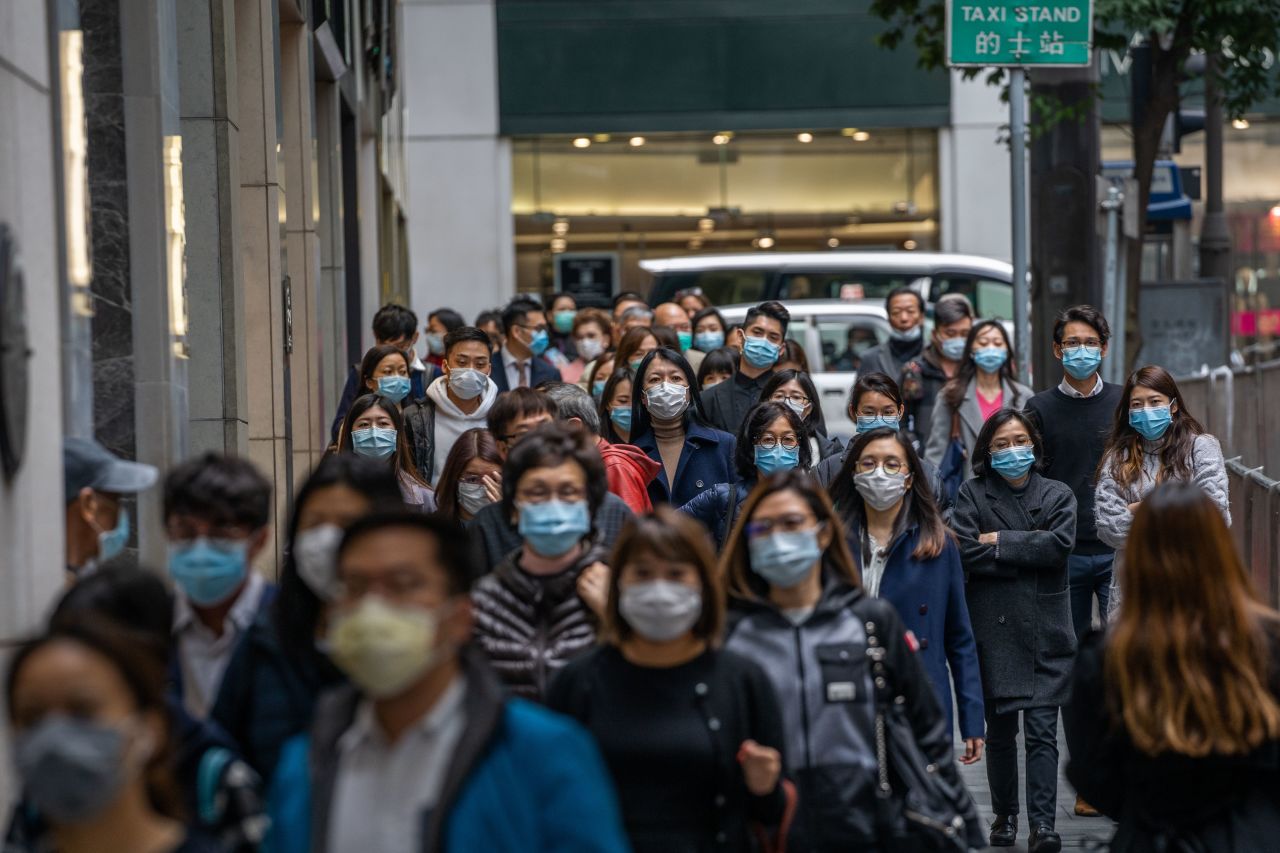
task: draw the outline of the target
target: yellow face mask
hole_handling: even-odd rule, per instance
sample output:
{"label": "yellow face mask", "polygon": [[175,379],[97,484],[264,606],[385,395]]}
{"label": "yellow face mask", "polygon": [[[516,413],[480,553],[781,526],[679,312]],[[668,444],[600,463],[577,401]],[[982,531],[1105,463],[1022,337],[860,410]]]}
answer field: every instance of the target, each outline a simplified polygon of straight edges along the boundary
{"label": "yellow face mask", "polygon": [[328,635],[332,659],[366,694],[375,699],[394,697],[404,692],[439,658],[441,650],[435,647],[440,618],[439,612],[414,606],[390,603],[376,596],[366,596],[356,605],[340,612],[332,619]]}

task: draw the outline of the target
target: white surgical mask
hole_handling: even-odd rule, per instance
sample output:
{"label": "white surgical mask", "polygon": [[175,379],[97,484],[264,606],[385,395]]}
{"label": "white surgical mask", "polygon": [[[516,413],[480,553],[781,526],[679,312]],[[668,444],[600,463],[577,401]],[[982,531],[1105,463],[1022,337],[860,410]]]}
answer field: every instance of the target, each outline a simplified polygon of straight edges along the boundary
{"label": "white surgical mask", "polygon": [[331,602],[337,598],[336,555],[345,531],[336,525],[325,524],[297,533],[293,546],[293,558],[299,576],[320,599]]}
{"label": "white surgical mask", "polygon": [[646,398],[651,416],[660,420],[672,420],[682,415],[689,406],[689,389],[685,386],[669,382],[664,382],[659,385],[651,387],[646,390]]}
{"label": "white surgical mask", "polygon": [[619,609],[622,616],[638,635],[653,642],[666,642],[679,638],[692,628],[702,614],[702,591],[681,582],[655,580],[631,584],[621,589],[619,597]]}
{"label": "white surgical mask", "polygon": [[880,511],[887,510],[902,498],[906,490],[906,477],[904,473],[892,474],[887,472],[880,466],[869,473],[859,473],[854,476],[854,483],[857,490],[869,506]]}

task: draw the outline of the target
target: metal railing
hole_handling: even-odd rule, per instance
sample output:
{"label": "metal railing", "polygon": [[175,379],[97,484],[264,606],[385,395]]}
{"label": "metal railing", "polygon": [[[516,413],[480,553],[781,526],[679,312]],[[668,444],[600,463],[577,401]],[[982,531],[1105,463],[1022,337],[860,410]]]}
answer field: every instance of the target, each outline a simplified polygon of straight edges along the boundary
{"label": "metal railing", "polygon": [[1233,536],[1262,596],[1273,606],[1280,607],[1280,482],[1274,477],[1280,477],[1280,359],[1246,367],[1220,367],[1177,380],[1186,406],[1221,442],[1227,458]]}

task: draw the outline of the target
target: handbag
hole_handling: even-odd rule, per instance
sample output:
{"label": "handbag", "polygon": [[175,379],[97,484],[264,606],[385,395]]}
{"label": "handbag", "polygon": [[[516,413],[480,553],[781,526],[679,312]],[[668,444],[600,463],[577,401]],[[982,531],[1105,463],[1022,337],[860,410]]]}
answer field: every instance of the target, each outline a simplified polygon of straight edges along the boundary
{"label": "handbag", "polygon": [[876,639],[875,622],[867,618],[868,650],[875,688],[875,744],[877,767],[876,802],[876,822],[882,848],[900,853],[924,853],[928,851],[953,851],[959,853],[986,846],[976,807],[967,789],[954,772],[946,773],[926,757],[919,745],[899,697],[891,697],[889,673],[884,663],[885,649]]}
{"label": "handbag", "polygon": [[967,451],[962,440],[958,411],[953,411],[950,439],[939,468],[939,472],[943,490],[947,504],[954,504],[960,487],[964,480],[964,471]]}

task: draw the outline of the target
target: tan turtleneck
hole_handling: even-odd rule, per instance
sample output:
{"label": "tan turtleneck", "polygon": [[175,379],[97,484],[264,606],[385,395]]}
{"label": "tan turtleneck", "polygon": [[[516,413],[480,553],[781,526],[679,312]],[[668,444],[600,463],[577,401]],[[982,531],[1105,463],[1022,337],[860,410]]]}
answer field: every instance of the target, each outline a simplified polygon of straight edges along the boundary
{"label": "tan turtleneck", "polygon": [[661,421],[657,419],[652,419],[653,430],[657,447],[667,475],[667,479],[673,493],[674,491],[676,474],[684,446],[685,436],[683,417],[668,421]]}

